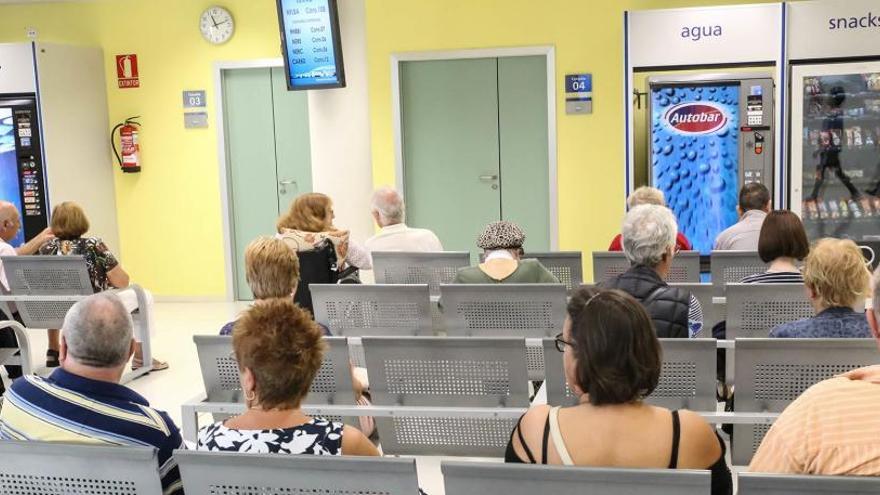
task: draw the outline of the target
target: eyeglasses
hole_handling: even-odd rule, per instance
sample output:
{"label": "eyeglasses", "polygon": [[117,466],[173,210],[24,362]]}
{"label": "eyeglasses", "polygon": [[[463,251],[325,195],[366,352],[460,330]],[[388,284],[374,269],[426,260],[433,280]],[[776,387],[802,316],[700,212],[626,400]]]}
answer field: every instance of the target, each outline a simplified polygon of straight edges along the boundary
{"label": "eyeglasses", "polygon": [[575,347],[574,343],[566,341],[562,338],[563,333],[558,333],[554,339],[556,348],[558,352],[565,352],[565,345],[573,348]]}

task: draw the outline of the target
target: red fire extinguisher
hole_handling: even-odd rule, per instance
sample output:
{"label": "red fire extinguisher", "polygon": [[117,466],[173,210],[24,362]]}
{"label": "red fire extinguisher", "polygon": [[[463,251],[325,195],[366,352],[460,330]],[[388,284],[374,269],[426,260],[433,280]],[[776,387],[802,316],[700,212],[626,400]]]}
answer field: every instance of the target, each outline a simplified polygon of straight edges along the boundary
{"label": "red fire extinguisher", "polygon": [[[140,116],[136,116],[125,119],[125,121],[116,125],[111,132],[111,144],[117,160],[123,171],[127,173],[138,172],[141,170],[139,154],[139,140],[138,135],[141,124],[134,120]],[[119,131],[119,142],[121,150],[121,157],[117,145],[115,137],[117,130]]]}

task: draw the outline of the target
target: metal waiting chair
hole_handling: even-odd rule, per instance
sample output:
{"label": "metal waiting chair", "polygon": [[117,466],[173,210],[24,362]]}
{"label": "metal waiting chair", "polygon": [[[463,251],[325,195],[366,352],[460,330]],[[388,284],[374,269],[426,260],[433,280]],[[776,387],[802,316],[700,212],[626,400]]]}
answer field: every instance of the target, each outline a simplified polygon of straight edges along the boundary
{"label": "metal waiting chair", "polygon": [[468,408],[528,408],[529,400],[524,338],[447,337],[363,337],[373,406],[404,406],[453,407],[457,410],[431,416],[409,416],[404,412],[388,417],[374,417],[385,455],[440,455],[490,457],[502,457],[511,431],[516,423],[518,415],[499,417],[493,414],[477,414]]}
{"label": "metal waiting chair", "polygon": [[703,312],[703,329],[700,336],[702,338],[712,338],[711,330],[714,325],[725,319],[723,306],[713,303],[714,288],[711,283],[669,283],[670,286],[686,290],[693,294],[699,302]]}
{"label": "metal waiting chair", "polygon": [[5,440],[0,445],[0,493],[29,495],[90,494],[154,495],[162,492],[156,448],[150,447],[120,446],[104,446],[49,442],[28,442]]}
{"label": "metal waiting chair", "polygon": [[339,457],[323,456],[189,451],[177,450],[174,455],[181,471],[186,495],[249,494],[310,494],[314,495],[349,494],[416,495],[419,491],[415,459]]}
{"label": "metal waiting chair", "polygon": [[710,492],[711,478],[709,472],[704,470],[630,469],[595,468],[564,466],[531,465],[442,461],[441,466],[446,494],[517,495],[550,494],[559,495],[579,495],[591,493],[606,495],[628,495],[647,493],[654,495],[705,495]]}
{"label": "metal waiting chair", "polygon": [[780,324],[814,316],[814,310],[808,298],[803,284],[749,284],[733,283],[726,286],[726,311],[727,315],[726,338],[730,340],[741,338],[761,338],[768,337],[771,330]]}
{"label": "metal waiting chair", "polygon": [[824,495],[828,494],[843,495],[875,495],[880,492],[880,478],[865,476],[829,476],[807,475],[792,475],[740,472],[738,476],[738,495]]}
{"label": "metal waiting chair", "polygon": [[766,271],[767,265],[755,251],[712,251],[710,257],[711,281],[715,289],[715,297],[725,297],[725,286],[732,283],[738,283],[745,277]]}
{"label": "metal waiting chair", "polygon": [[428,284],[431,295],[435,296],[439,295],[439,285],[451,283],[457,274],[458,269],[470,266],[470,252],[372,252],[372,258],[376,284]]}
{"label": "metal waiting chair", "polygon": [[[623,252],[595,251],[592,253],[593,267],[593,275],[595,283],[601,283],[617,276],[629,270],[631,265]],[[668,283],[700,283],[700,251],[681,251],[674,256],[667,278]]]}
{"label": "metal waiting chair", "polygon": [[[663,353],[663,362],[659,384],[651,395],[646,398],[646,402],[671,409],[688,409],[701,412],[713,412],[717,409],[716,392],[716,341],[712,339],[660,339]],[[570,390],[564,374],[562,354],[556,349],[554,339],[544,339],[543,344],[546,367],[546,378],[545,383],[548,405],[575,405],[579,400]]]}
{"label": "metal waiting chair", "polygon": [[[231,336],[204,335],[195,335],[193,339],[196,346],[202,378],[205,385],[206,393],[182,405],[182,433],[184,438],[190,441],[195,441],[198,430],[198,414],[203,413],[212,413],[221,415],[236,414],[244,412],[244,401],[241,389],[239,367],[233,352]],[[327,345],[322,365],[312,383],[309,393],[303,400],[304,405],[354,405],[355,403],[347,339],[343,337],[324,337]],[[347,423],[354,423],[351,418],[326,418],[334,420],[343,420]]]}
{"label": "metal waiting chair", "polygon": [[[819,382],[857,368],[880,363],[880,355],[873,339],[743,339],[736,339],[735,378],[735,412],[758,413],[766,412],[775,413],[781,412],[808,388]],[[748,465],[771,424],[755,425],[735,425],[732,441],[732,459],[734,465]]]}
{"label": "metal waiting chair", "polygon": [[370,335],[433,336],[431,309],[428,285],[397,285],[321,284],[311,286],[315,320],[328,327],[334,336],[359,336]]}
{"label": "metal waiting chair", "polygon": [[[30,356],[30,343],[25,329],[61,329],[68,310],[78,301],[94,293],[83,256],[12,256],[0,258],[9,283],[10,295],[0,295],[0,303],[14,303],[25,326],[12,321],[4,322],[4,326],[11,326],[16,333],[22,356],[23,371],[31,369]],[[143,366],[124,375],[121,381],[125,383],[152,371],[152,359],[150,333],[145,312],[138,311],[133,314],[134,324],[141,329],[143,356]],[[146,295],[139,285],[130,285],[137,297],[140,309],[146,307]],[[24,363],[26,353],[28,362]]]}

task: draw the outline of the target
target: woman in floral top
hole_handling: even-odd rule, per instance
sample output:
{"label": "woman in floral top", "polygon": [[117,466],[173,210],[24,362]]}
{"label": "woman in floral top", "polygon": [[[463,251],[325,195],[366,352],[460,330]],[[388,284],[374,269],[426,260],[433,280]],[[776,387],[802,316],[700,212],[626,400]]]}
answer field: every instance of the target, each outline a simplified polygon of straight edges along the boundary
{"label": "woman in floral top", "polygon": [[[56,237],[43,244],[39,250],[38,255],[56,255],[65,256],[76,255],[84,257],[92,286],[96,293],[111,289],[125,289],[129,284],[129,276],[109,249],[99,237],[82,237],[89,230],[89,222],[82,208],[74,202],[62,202],[53,209],[50,226]],[[139,308],[136,296],[133,290],[120,290],[118,295],[129,310],[139,309],[145,313],[150,330],[155,328],[152,311],[152,295],[147,291],[147,308]],[[59,365],[58,361],[60,344],[59,339],[60,333],[59,329],[49,329],[49,344],[47,352],[47,367],[55,367]],[[138,368],[142,365],[143,357],[141,343],[142,337],[137,336],[136,348],[132,368]],[[154,370],[168,369],[168,364],[155,359],[152,364]]]}

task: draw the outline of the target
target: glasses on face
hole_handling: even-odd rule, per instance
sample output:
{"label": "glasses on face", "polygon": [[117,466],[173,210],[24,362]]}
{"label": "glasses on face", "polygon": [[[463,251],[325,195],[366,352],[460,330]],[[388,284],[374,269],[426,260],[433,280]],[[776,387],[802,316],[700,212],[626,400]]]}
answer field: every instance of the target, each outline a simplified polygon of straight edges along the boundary
{"label": "glasses on face", "polygon": [[574,343],[569,342],[563,339],[563,334],[559,332],[554,339],[556,348],[558,352],[564,352],[566,346],[574,348]]}

